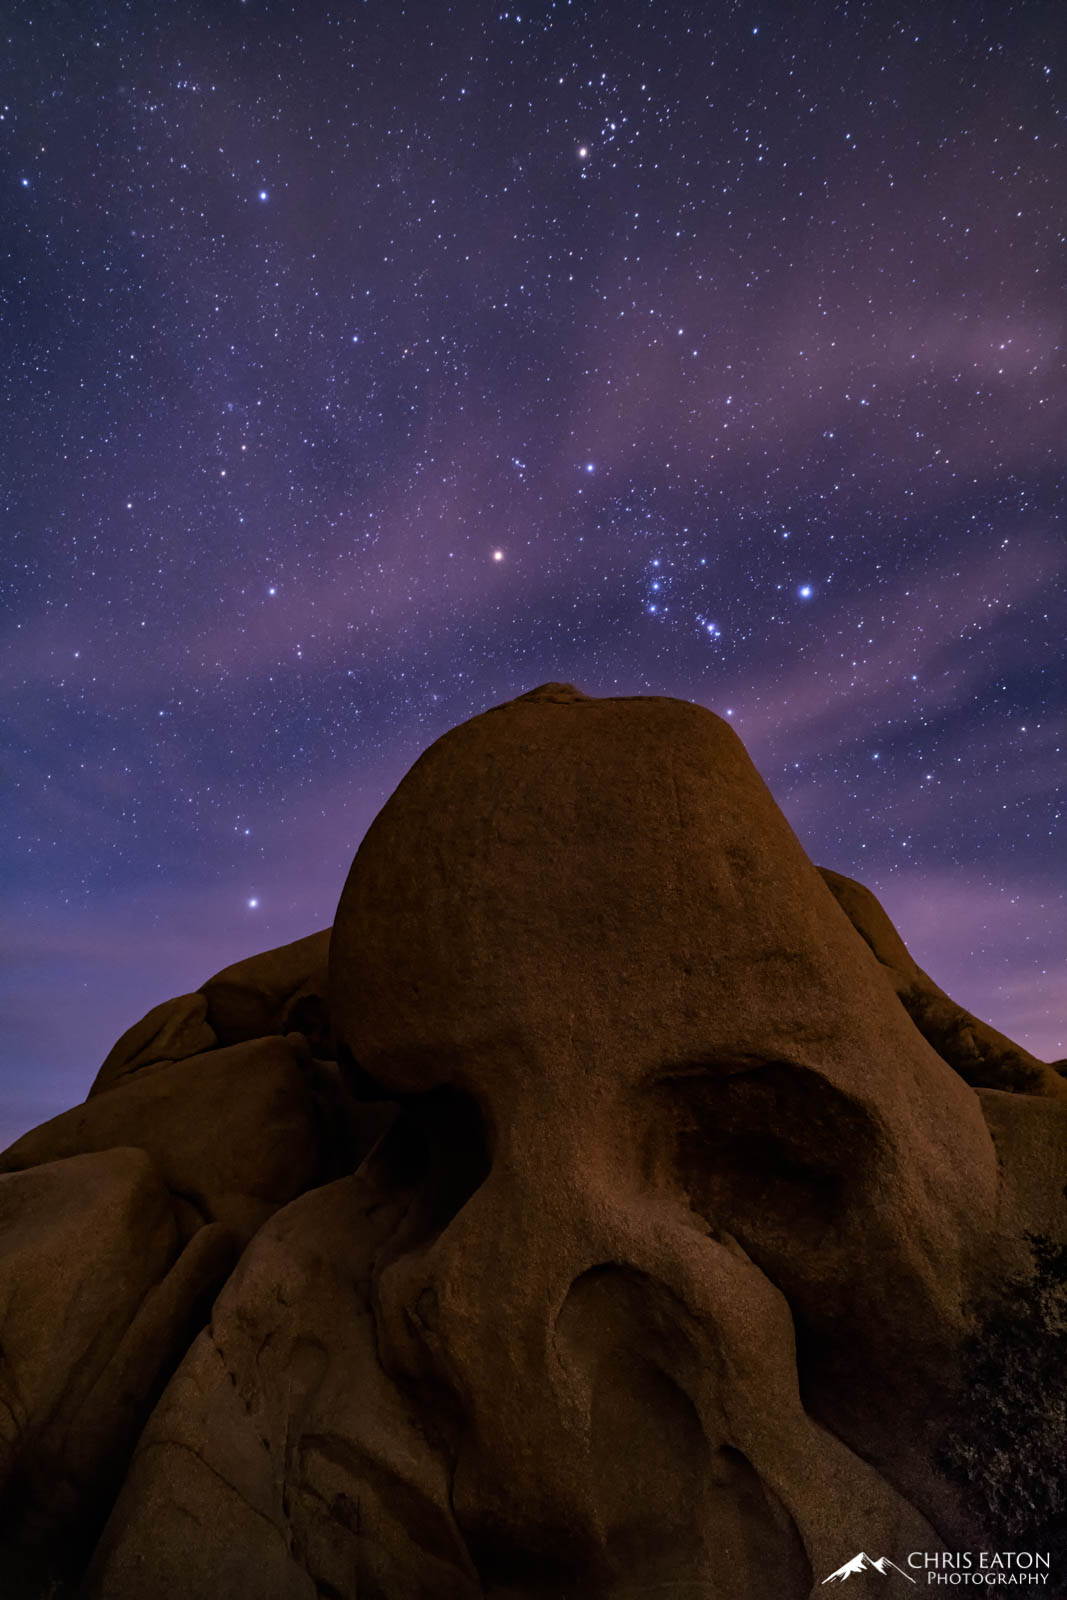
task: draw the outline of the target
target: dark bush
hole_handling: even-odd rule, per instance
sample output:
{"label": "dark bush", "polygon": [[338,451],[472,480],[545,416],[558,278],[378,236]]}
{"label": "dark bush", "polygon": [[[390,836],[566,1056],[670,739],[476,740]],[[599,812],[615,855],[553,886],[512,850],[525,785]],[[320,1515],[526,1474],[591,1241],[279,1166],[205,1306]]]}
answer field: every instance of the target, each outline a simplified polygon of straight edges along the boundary
{"label": "dark bush", "polygon": [[965,1393],[939,1451],[938,1467],[964,1488],[968,1505],[986,1528],[989,1539],[1002,1548],[1052,1551],[1052,1577],[1067,1591],[1067,1246],[1040,1235],[1028,1235],[1034,1265],[1031,1276],[1012,1279],[985,1309],[965,1351]]}

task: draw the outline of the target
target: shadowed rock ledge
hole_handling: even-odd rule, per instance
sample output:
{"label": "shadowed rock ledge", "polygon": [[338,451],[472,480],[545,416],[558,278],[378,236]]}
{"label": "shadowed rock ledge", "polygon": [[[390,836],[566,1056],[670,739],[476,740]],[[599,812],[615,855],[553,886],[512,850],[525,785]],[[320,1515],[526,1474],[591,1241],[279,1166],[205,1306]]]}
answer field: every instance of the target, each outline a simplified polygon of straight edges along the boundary
{"label": "shadowed rock ledge", "polygon": [[598,700],[549,684],[450,731],[421,757],[370,828],[344,888],[333,928],[238,963],[129,1028],[106,1058],[85,1102],[24,1136],[0,1156],[0,1562],[5,1596],[79,1595],[98,1600],[613,1600],[659,1595],[802,1600],[861,1548],[902,1562],[907,1552],[1004,1546],[1052,1551],[1048,1594],[1067,1594],[1067,1080],[953,1003],[915,964],[878,901],[859,883],[811,865],[729,726],[698,706],[658,697]]}

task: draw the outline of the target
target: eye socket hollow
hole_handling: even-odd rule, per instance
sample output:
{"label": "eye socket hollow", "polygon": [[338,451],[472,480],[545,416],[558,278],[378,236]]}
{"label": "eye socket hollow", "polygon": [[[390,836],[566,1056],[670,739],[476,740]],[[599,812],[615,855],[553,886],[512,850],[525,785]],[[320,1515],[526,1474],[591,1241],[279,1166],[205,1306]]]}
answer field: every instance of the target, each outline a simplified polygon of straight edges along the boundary
{"label": "eye socket hollow", "polygon": [[755,1258],[774,1256],[791,1244],[824,1244],[839,1230],[860,1187],[873,1175],[881,1141],[872,1115],[810,1068],[791,1061],[684,1062],[659,1077],[656,1097],[666,1100],[674,1131],[677,1176],[695,1210],[712,1226],[729,1229]]}
{"label": "eye socket hollow", "polygon": [[480,1109],[473,1097],[452,1086],[444,1086],[421,1095],[405,1098],[376,1158],[390,1188],[411,1191],[412,1198],[401,1231],[403,1248],[410,1249],[438,1237],[484,1183],[492,1166],[486,1126]]}

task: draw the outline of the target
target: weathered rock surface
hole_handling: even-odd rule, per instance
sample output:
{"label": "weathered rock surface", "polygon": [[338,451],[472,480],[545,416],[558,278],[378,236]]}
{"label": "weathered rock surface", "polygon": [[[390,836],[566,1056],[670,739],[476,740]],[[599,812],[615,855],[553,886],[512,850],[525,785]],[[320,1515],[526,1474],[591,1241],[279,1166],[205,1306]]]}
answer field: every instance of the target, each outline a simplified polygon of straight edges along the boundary
{"label": "weathered rock surface", "polygon": [[156,1006],[121,1036],[104,1061],[89,1092],[90,1097],[111,1087],[144,1067],[182,1060],[214,1048],[220,1042],[207,1021],[207,999],[202,993],[177,997]]}
{"label": "weathered rock surface", "polygon": [[1067,1101],[1067,1082],[1053,1065],[1042,1062],[957,1004],[917,965],[876,897],[863,885],[825,868],[819,872],[850,920],[876,956],[915,1025],[931,1045],[971,1086],[1012,1091]]}
{"label": "weathered rock surface", "polygon": [[[222,1044],[232,1044],[270,1034],[304,1033],[316,1043],[328,1044],[325,1010],[330,929],[325,930],[231,965],[207,981],[200,991],[206,1002],[208,1020]],[[328,1052],[321,1048],[315,1052],[321,1056]]]}
{"label": "weathered rock surface", "polygon": [[[1067,1108],[1062,1077],[956,1006],[918,968],[870,892],[809,862],[729,727],[699,707],[664,699],[596,700],[551,684],[450,732],[418,761],[366,836],[330,930],[227,968],[193,994],[156,1008],[111,1051],[86,1104],[24,1137],[0,1161],[0,1277],[18,1287],[0,1306],[7,1491],[0,1486],[0,1547],[65,1548],[86,1600],[622,1600],[654,1594],[801,1600],[860,1548],[888,1554],[1067,1538],[1067,1360],[1056,1356],[1067,1319]],[[983,1464],[974,1422],[1000,1380],[1022,1425],[998,1424],[994,1459]]]}
{"label": "weathered rock surface", "polygon": [[234,963],[208,979],[198,992],[161,1003],[122,1035],[103,1063],[89,1092],[93,1096],[147,1066],[184,1060],[223,1045],[232,1045],[269,1036],[299,1032],[308,1037],[318,1057],[328,1058],[332,1053],[325,1007],[330,929]]}
{"label": "weathered rock surface", "polygon": [[38,1543],[59,1530],[71,1542],[91,1531],[116,1488],[130,1450],[164,1379],[182,1354],[234,1260],[232,1242],[222,1227],[200,1229],[185,1248],[168,1192],[148,1156],[141,1150],[119,1147],[0,1176],[0,1495],[5,1531]]}
{"label": "weathered rock surface", "polygon": [[[52,1388],[39,1402],[26,1388],[25,1361],[19,1356],[10,1379],[11,1441],[18,1461],[6,1494],[0,1483],[0,1574],[11,1574],[15,1595],[47,1593],[49,1581],[76,1573],[99,1533],[139,1433],[167,1378],[204,1323],[212,1301],[245,1243],[281,1205],[358,1164],[389,1119],[388,1106],[359,1104],[333,1061],[316,1059],[304,1034],[272,1034],[226,1047],[208,1021],[208,996],[200,992],[156,1007],[110,1053],[85,1103],[35,1129],[0,1155],[0,1193],[28,1207],[34,1223],[29,1254],[21,1249],[22,1217],[0,1239],[0,1273],[17,1272],[24,1288],[39,1270],[49,1285],[27,1317],[38,1320]],[[124,1172],[132,1163],[140,1178],[131,1209],[141,1208],[128,1251],[144,1270],[130,1290],[136,1315],[128,1314],[118,1281],[112,1319],[93,1335],[108,1362],[86,1390],[87,1359],[69,1341],[69,1296],[80,1302],[79,1279],[49,1262],[76,1259],[108,1295],[109,1278],[122,1278],[106,1233],[80,1191],[98,1183],[101,1202],[112,1167]],[[307,978],[290,949],[240,964],[250,994],[256,971],[262,972],[266,1021],[282,1027],[293,1011],[285,1002],[287,972],[298,988]],[[173,1261],[163,1277],[142,1233],[154,1228],[157,1207]],[[66,1204],[42,1205],[38,1174],[64,1174]],[[315,936],[297,945],[322,953],[323,938]],[[19,1352],[0,1326],[0,1350]]]}
{"label": "weathered rock surface", "polygon": [[1067,1104],[1058,1099],[1051,1103],[1047,1097],[985,1088],[978,1090],[979,1103],[993,1139],[999,1170],[998,1199],[999,1217],[998,1238],[1004,1254],[1004,1274],[1018,1275],[1029,1263],[1032,1239],[1039,1235],[1055,1245],[1067,1247]]}
{"label": "weathered rock surface", "polygon": [[[195,1580],[234,1600],[258,1589],[277,1597],[375,1593],[436,1597],[480,1595],[448,1506],[446,1465],[427,1449],[423,1419],[387,1378],[378,1359],[369,1290],[375,1257],[403,1219],[412,1185],[375,1181],[373,1161],[355,1175],[303,1197],[260,1233],[215,1308],[211,1328],[200,1337],[140,1445],[127,1484],[99,1549],[88,1594],[125,1593],[136,1576],[147,1571],[164,1592],[178,1593],[190,1577],[187,1527],[194,1514],[205,1532],[193,1559]],[[361,1486],[351,1495],[353,1472]]]}
{"label": "weathered rock surface", "polygon": [[[504,1551],[470,1551],[450,1500],[455,1468],[448,1439],[451,1407],[426,1407],[427,1396],[405,1392],[381,1366],[374,1309],[374,1278],[416,1198],[414,1143],[430,1166],[430,1130],[398,1125],[391,1140],[355,1175],[297,1201],[262,1230],[216,1305],[210,1330],[200,1337],[145,1431],[86,1585],[86,1600],[131,1595],[149,1578],[153,1595],[212,1594],[219,1600],[242,1600],[249,1592],[290,1600],[314,1600],[318,1595],[395,1596],[410,1600],[478,1600],[485,1594],[598,1595],[607,1591],[595,1572],[576,1579],[573,1551],[548,1544],[509,1562]],[[774,1404],[775,1455],[807,1473],[806,1500],[822,1535],[806,1552],[787,1508],[759,1482],[742,1455],[727,1448],[708,1455],[703,1495],[734,1563],[739,1593],[761,1600],[809,1593],[812,1561],[832,1561],[838,1538],[937,1548],[936,1536],[865,1464],[807,1420],[790,1385],[766,1393],[776,1374],[755,1341],[736,1348],[754,1402]],[[631,1509],[652,1533],[665,1510],[677,1533],[681,1508],[670,1499],[677,1480],[670,1447],[691,1444],[670,1388],[647,1388],[613,1418],[626,1457],[640,1443],[648,1504]],[[612,1307],[597,1305],[595,1297],[569,1318],[568,1341],[598,1343],[600,1315]],[[666,1438],[625,1437],[630,1425],[645,1423],[640,1400],[651,1401]],[[575,1463],[575,1478],[584,1481],[588,1463]],[[778,1308],[779,1332],[786,1333],[788,1317]],[[642,1377],[624,1364],[618,1378]]]}
{"label": "weathered rock surface", "polygon": [[304,1192],[319,1177],[320,1153],[314,1094],[291,1042],[275,1037],[142,1067],[75,1108],[34,1129],[0,1155],[0,1172],[13,1172],[84,1153],[130,1144],[148,1152],[172,1194],[192,1206],[197,1221],[222,1221],[243,1244],[276,1208]]}
{"label": "weathered rock surface", "polygon": [[[966,1526],[966,1508],[929,1466],[930,1450],[996,1210],[995,1154],[974,1093],[922,1039],[799,845],[727,724],[679,701],[560,699],[557,695],[524,698],[449,733],[422,757],[368,832],[338,907],[331,950],[331,1009],[338,1032],[368,1075],[399,1095],[449,1086],[473,1104],[495,1142],[490,1172],[439,1239],[407,1255],[382,1277],[379,1341],[400,1374],[460,1393],[465,1425],[453,1497],[468,1513],[471,1537],[519,1554],[582,1535],[590,1568],[636,1578],[632,1546],[644,1543],[599,1500],[593,1483],[617,1475],[618,1438],[590,1434],[601,1351],[564,1382],[554,1352],[552,1321],[589,1274],[604,1273],[608,1300],[646,1281],[648,1305],[627,1314],[641,1328],[664,1298],[697,1328],[698,1366],[719,1367],[731,1340],[715,1284],[734,1240],[745,1250],[752,1282],[729,1291],[755,1323],[770,1284],[788,1301],[804,1357],[800,1379],[813,1415],[882,1470],[892,1485],[954,1535]],[[675,1504],[696,1504],[700,1449],[735,1449],[779,1499],[799,1507],[805,1470],[783,1479],[749,1429],[723,1433],[712,1413],[734,1397],[699,1395],[672,1362],[645,1356],[693,1410],[694,1453],[670,1491]],[[717,1583],[711,1534],[694,1511],[693,1548],[674,1572],[651,1566],[647,1580]],[[602,1403],[607,1418],[632,1387],[620,1379]],[[432,1338],[420,1335],[418,1305],[434,1306]],[[779,1381],[798,1381],[791,1354],[781,1347]],[[614,1494],[629,1505],[640,1503],[639,1478]],[[508,1318],[483,1317],[476,1308],[504,1299]],[[810,1511],[790,1513],[811,1539]],[[689,1260],[701,1226],[700,1273]],[[661,1537],[680,1549],[670,1518]],[[523,1239],[521,1273],[511,1251]]]}

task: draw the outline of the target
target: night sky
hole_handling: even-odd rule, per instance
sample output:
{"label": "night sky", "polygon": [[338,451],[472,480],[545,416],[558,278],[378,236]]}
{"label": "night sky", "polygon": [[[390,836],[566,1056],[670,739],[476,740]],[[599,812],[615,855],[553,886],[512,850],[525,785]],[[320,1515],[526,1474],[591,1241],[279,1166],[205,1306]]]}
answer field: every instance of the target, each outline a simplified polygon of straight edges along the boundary
{"label": "night sky", "polygon": [[699,701],[732,721],[811,856],[875,889],[923,966],[959,1000],[1046,1058],[1066,1054],[1061,805],[1067,408],[1067,12],[1061,2],[982,5],[567,3],[168,3],[25,0],[8,9],[0,103],[4,795],[0,1143],[81,1098],[113,1039],[154,1003],[195,987],[223,964],[328,925],[359,837],[408,764],[448,726],[547,679],[571,680],[592,694],[666,693]]}

